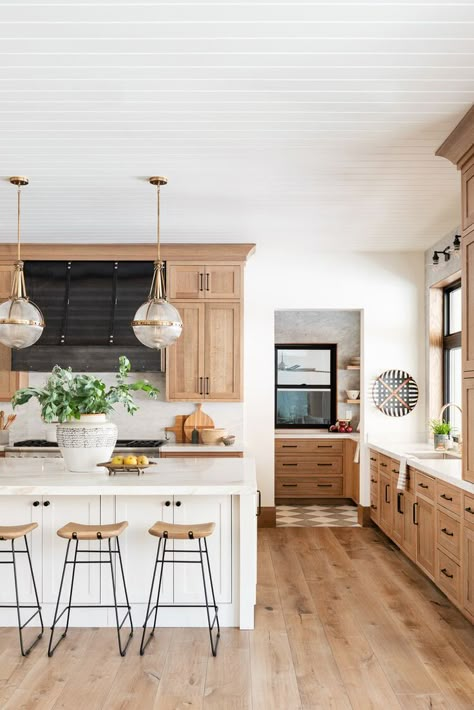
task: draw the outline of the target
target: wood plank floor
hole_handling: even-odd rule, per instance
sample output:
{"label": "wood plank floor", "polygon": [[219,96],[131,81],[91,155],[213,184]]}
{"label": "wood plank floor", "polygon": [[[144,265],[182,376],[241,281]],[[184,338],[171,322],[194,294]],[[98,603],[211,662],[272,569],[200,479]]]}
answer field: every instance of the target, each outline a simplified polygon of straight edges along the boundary
{"label": "wood plank floor", "polygon": [[46,642],[35,649],[30,658],[22,659],[18,654],[16,629],[0,629],[0,709],[5,710],[310,710],[425,709],[474,708],[474,629],[436,588],[378,531],[372,528],[279,528],[259,530],[258,600],[255,632],[224,629],[217,659],[210,656],[206,629],[161,629],[145,657],[138,656],[138,635],[124,660],[117,655],[115,631],[108,629],[73,629],[52,660],[46,657]]}

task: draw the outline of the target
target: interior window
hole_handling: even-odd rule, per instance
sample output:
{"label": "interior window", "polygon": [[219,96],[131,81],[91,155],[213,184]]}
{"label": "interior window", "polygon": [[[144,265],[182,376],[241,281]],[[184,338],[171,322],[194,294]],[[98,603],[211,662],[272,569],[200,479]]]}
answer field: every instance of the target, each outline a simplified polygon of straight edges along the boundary
{"label": "interior window", "polygon": [[277,345],[275,351],[275,427],[292,428],[327,428],[335,421],[336,415],[337,345],[295,345]]}
{"label": "interior window", "polygon": [[[462,407],[462,364],[461,341],[462,318],[461,293],[461,280],[444,289],[444,338],[443,342],[444,356],[444,401],[455,403]],[[461,415],[454,407],[445,411],[444,417],[450,422],[454,429],[461,429]]]}

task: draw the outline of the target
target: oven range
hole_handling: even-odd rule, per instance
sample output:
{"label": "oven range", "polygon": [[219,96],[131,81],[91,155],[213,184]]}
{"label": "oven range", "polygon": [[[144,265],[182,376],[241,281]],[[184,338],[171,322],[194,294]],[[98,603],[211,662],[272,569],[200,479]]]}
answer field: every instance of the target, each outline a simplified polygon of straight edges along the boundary
{"label": "oven range", "polygon": [[[16,442],[11,446],[5,447],[5,457],[10,457],[21,458],[25,457],[34,458],[41,458],[60,457],[61,455],[56,442],[38,439],[31,439]],[[167,443],[166,440],[136,439],[119,439],[113,453],[128,453],[136,455],[145,455],[155,457],[159,457],[160,453],[160,448]]]}

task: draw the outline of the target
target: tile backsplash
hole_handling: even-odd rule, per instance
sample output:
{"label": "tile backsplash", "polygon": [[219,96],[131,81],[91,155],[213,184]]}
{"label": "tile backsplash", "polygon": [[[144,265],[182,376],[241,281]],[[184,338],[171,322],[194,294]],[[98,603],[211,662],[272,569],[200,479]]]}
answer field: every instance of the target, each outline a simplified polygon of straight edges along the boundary
{"label": "tile backsplash", "polygon": [[[161,391],[157,399],[151,399],[141,392],[136,393],[136,400],[140,410],[133,416],[128,415],[121,405],[116,405],[116,410],[108,416],[119,427],[119,438],[164,438],[164,427],[173,425],[175,415],[192,413],[196,406],[191,402],[165,402],[165,375],[156,373],[135,373],[130,375],[130,380],[146,379]],[[34,438],[47,438],[47,430],[53,428],[41,421],[39,405],[36,400],[16,409],[17,418],[11,429],[11,441]],[[203,409],[214,421],[216,427],[224,427],[241,442],[243,437],[243,403],[227,403],[203,402]],[[29,377],[29,386],[42,386],[48,375],[44,373],[31,373]],[[102,378],[108,385],[115,383],[115,375],[111,373],[99,373],[98,377]],[[12,411],[11,404],[4,403],[0,406],[7,414]],[[170,440],[174,442],[174,435],[170,434]]]}

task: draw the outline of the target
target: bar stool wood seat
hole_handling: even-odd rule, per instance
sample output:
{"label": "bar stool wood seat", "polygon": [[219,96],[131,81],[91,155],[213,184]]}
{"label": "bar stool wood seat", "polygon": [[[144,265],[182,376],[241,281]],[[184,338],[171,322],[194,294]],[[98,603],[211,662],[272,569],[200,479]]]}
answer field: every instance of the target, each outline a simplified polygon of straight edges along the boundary
{"label": "bar stool wood seat", "polygon": [[106,539],[118,537],[128,526],[128,522],[124,521],[119,523],[102,525],[87,525],[71,522],[60,528],[57,532],[58,536],[65,539],[89,540]]}
{"label": "bar stool wood seat", "polygon": [[[26,524],[18,525],[0,526],[0,541],[7,541],[11,543],[8,549],[0,549],[0,553],[11,555],[11,559],[4,560],[0,558],[0,565],[12,565],[15,593],[15,604],[10,604],[0,605],[0,608],[16,608],[18,624],[20,647],[22,656],[27,656],[42,637],[44,632],[44,627],[40,603],[26,535],[34,530],[39,526],[36,522]],[[36,604],[24,604],[20,602],[19,595],[18,575],[17,568],[17,554],[26,554],[30,571]],[[28,648],[25,648],[23,638],[23,629],[38,615],[41,626],[41,631]],[[34,612],[23,624],[21,618],[21,609],[34,609]],[[18,549],[15,545],[15,541],[21,538],[24,538],[24,549]],[[4,579],[2,575],[2,583]]]}
{"label": "bar stool wood seat", "polygon": [[34,522],[28,524],[11,526],[0,526],[0,540],[14,540],[24,536],[38,527],[38,524]]}
{"label": "bar stool wood seat", "polygon": [[[218,607],[216,602],[207,545],[207,538],[215,531],[215,523],[185,524],[174,524],[157,521],[148,531],[151,536],[159,537],[147,608],[140,647],[140,655],[144,655],[145,650],[154,634],[157,621],[158,608],[178,608],[182,607],[205,608],[206,610],[212,655],[216,657],[220,634],[220,628],[218,616]],[[205,604],[160,604],[160,596],[162,585],[163,572],[165,564],[200,564],[202,576]],[[167,550],[167,545],[170,540],[192,540],[197,542],[197,549],[180,549],[174,546]],[[158,565],[160,570],[155,603],[152,603],[153,593]],[[176,559],[175,553],[182,553],[188,555],[199,555],[199,559]],[[145,641],[148,620],[154,612],[153,627]],[[207,586],[204,559],[205,557],[210,589],[210,600]],[[210,608],[215,612],[211,622]],[[213,630],[215,626],[217,630],[214,639]],[[171,555],[171,559],[166,558],[167,554]]]}
{"label": "bar stool wood seat", "polygon": [[208,537],[215,531],[215,523],[209,523],[185,525],[181,524],[171,524],[158,521],[148,531],[150,535],[158,537],[178,540],[191,539],[196,539]]}
{"label": "bar stool wood seat", "polygon": [[[73,522],[68,523],[57,531],[58,536],[68,541],[65,556],[49,644],[48,651],[48,657],[52,656],[59,643],[66,637],[69,626],[71,609],[83,608],[114,608],[119,651],[121,656],[125,655],[133,634],[133,625],[120,548],[119,537],[128,526],[128,522],[123,521],[119,523],[90,525]],[[76,567],[80,564],[109,564],[111,577],[114,605],[72,604],[72,599]],[[67,565],[72,565],[71,578],[67,606],[58,614]],[[125,599],[125,604],[117,604],[117,595],[116,574],[114,570],[113,555],[117,557]],[[53,646],[53,639],[56,626],[61,618],[67,612],[65,628],[58,641]],[[79,548],[79,541],[106,541],[107,545],[105,551],[101,546],[93,550],[91,546]],[[128,618],[130,622],[130,632],[124,646],[121,637],[121,629]],[[81,553],[89,555],[98,554],[99,558],[95,560],[82,560],[77,558]],[[118,609],[127,609],[124,617],[120,623]],[[71,542],[73,546],[73,559],[68,559]],[[112,540],[115,540],[115,549],[112,548]]]}

